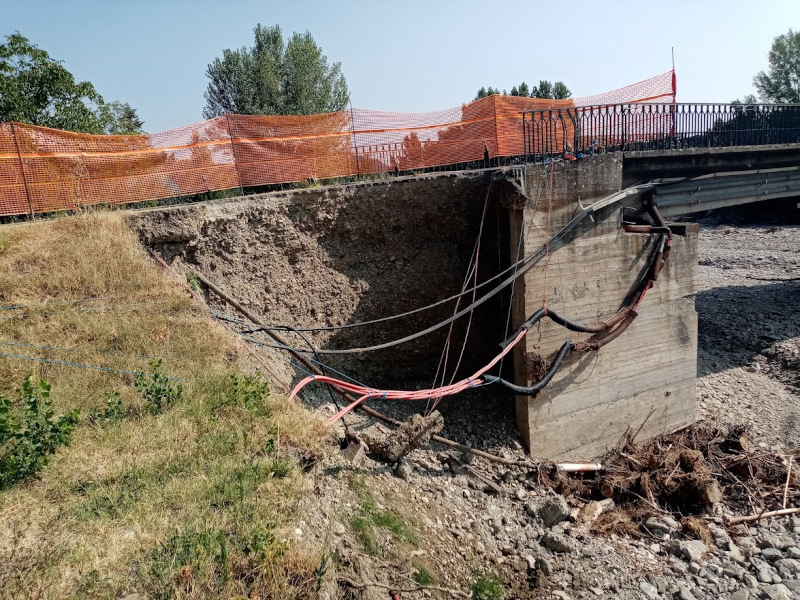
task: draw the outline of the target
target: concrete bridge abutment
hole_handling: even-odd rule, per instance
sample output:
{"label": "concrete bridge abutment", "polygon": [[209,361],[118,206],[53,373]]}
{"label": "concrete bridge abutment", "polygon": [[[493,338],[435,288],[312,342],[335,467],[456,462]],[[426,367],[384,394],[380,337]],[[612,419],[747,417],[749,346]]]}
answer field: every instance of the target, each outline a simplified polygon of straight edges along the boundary
{"label": "concrete bridge abutment", "polygon": [[[665,432],[694,420],[697,348],[697,317],[693,300],[697,289],[697,225],[683,224],[675,228],[670,256],[659,277],[640,305],[637,318],[619,338],[595,352],[571,352],[550,384],[535,397],[517,396],[515,421],[532,456],[554,459],[591,459],[614,447],[630,428],[638,430],[637,441]],[[513,320],[515,328],[544,304],[573,321],[586,324],[600,322],[615,314],[646,269],[659,236],[622,232],[623,203],[615,203],[581,222],[565,241],[549,251],[548,255],[517,281],[513,293]],[[622,158],[607,155],[576,163],[563,162],[528,167],[525,179],[527,202],[511,207],[511,256],[524,256],[536,251],[553,234],[565,226],[578,211],[623,188]],[[590,334],[574,333],[545,318],[537,324],[514,350],[515,379],[518,385],[528,386],[536,380],[567,338],[577,342],[590,338]]]}

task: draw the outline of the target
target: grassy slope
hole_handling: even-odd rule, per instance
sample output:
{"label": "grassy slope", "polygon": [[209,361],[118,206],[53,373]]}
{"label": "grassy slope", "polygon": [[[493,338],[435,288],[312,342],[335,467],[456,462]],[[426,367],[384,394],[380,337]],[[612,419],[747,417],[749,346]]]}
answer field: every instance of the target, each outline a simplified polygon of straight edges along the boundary
{"label": "grassy slope", "polygon": [[[0,491],[0,598],[110,598],[139,591],[151,598],[179,596],[197,598],[242,597],[309,597],[320,556],[314,550],[282,544],[281,529],[289,524],[293,504],[306,485],[294,458],[304,452],[318,452],[323,427],[299,408],[270,395],[264,402],[246,402],[232,387],[230,375],[245,367],[240,344],[191,300],[175,281],[153,264],[120,216],[108,213],[97,213],[51,221],[0,228],[0,305],[25,305],[17,309],[0,311],[0,352],[136,371],[148,371],[148,357],[162,359],[165,374],[182,379],[184,393],[177,405],[158,415],[146,414],[132,376],[0,357],[0,391],[12,398],[25,375],[33,371],[53,384],[51,398],[57,413],[80,408],[82,418],[69,447],[60,449],[38,478]],[[85,422],[90,409],[104,407],[107,392],[119,392],[126,414],[122,419],[98,425]],[[10,342],[83,350],[79,352],[6,345]]]}

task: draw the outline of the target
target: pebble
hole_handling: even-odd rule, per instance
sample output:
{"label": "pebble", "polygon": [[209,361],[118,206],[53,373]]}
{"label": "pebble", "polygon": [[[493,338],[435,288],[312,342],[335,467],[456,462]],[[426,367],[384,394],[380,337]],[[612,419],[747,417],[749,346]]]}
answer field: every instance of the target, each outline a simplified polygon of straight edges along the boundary
{"label": "pebble", "polygon": [[654,600],[658,597],[659,593],[657,588],[647,581],[641,581],[639,584],[639,588],[643,593],[649,600]]}

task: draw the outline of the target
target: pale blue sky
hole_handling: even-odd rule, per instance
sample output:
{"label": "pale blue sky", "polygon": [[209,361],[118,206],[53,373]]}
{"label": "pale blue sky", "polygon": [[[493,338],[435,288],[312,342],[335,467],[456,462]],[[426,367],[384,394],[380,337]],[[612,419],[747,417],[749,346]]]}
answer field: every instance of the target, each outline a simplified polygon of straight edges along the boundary
{"label": "pale blue sky", "polygon": [[225,49],[252,44],[252,28],[259,22],[265,25],[280,24],[285,34],[308,29],[331,61],[341,61],[355,108],[415,112],[447,108],[472,99],[481,84],[509,89],[523,80],[531,84],[546,79],[566,81],[576,97],[608,91],[671,69],[670,47],[675,46],[679,101],[727,101],[753,91],[752,75],[765,68],[772,38],[800,25],[800,0],[706,0],[571,2],[512,2],[428,0],[310,2],[301,0],[270,1],[148,0],[0,0],[0,37],[17,30],[59,60],[78,78],[91,81],[106,99],[126,101],[138,109],[149,133],[202,121],[206,66]]}

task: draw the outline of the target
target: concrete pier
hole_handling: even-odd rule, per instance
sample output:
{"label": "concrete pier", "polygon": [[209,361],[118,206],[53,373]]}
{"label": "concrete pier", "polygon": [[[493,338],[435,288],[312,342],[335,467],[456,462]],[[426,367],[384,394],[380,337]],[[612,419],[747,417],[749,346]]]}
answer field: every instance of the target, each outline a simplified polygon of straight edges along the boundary
{"label": "concrete pier", "polygon": [[[683,224],[678,228],[667,264],[639,307],[637,318],[621,336],[596,352],[574,353],[567,358],[551,383],[535,397],[518,396],[516,402],[517,426],[532,455],[545,458],[584,459],[595,458],[618,443],[628,429],[639,430],[638,440],[671,430],[694,420],[697,342],[697,317],[693,303],[697,287],[697,225]],[[585,220],[571,238],[517,281],[514,292],[514,322],[517,326],[546,302],[547,306],[573,321],[592,324],[608,318],[618,310],[636,281],[645,270],[657,236],[624,233],[621,229],[623,207],[619,204],[596,213],[591,221]],[[529,167],[526,179],[528,203],[511,211],[512,256],[516,255],[520,234],[524,256],[534,251],[581,209],[622,188],[622,161],[611,154],[578,164],[556,163],[551,176],[548,166]],[[528,385],[541,375],[542,359],[549,361],[567,338],[577,342],[591,335],[571,332],[546,319],[541,321],[515,350],[515,378],[519,385]]]}

